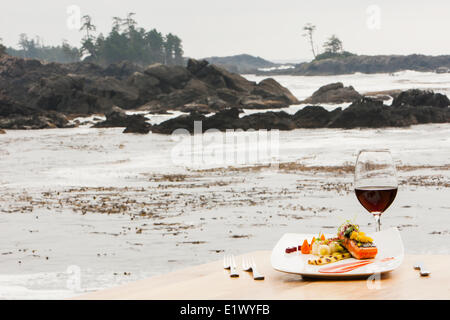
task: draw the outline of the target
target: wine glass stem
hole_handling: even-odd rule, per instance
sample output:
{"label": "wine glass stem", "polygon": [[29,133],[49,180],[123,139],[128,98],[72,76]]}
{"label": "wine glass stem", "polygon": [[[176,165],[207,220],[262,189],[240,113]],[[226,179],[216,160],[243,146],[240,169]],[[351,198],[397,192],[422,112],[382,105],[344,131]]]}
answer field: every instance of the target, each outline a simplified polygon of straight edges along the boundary
{"label": "wine glass stem", "polygon": [[376,223],[376,230],[377,232],[381,231],[381,213],[378,213],[374,214],[374,216]]}

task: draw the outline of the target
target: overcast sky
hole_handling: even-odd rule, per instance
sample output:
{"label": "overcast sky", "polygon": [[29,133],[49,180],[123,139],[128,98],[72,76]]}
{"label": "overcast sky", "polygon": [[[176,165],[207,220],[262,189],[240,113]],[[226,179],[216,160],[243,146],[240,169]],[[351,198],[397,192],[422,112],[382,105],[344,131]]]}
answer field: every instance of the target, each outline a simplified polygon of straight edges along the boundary
{"label": "overcast sky", "polygon": [[302,36],[302,27],[309,21],[317,26],[316,40],[320,48],[324,40],[332,34],[336,34],[343,42],[346,50],[361,54],[402,54],[419,53],[436,55],[441,54],[450,54],[450,42],[447,37],[450,27],[450,1],[446,0],[412,1],[398,0],[394,1],[380,0],[376,1],[354,0],[331,1],[315,0],[306,1],[298,0],[119,0],[49,0],[29,1],[20,0],[8,1],[2,0],[0,11],[0,36],[7,46],[16,46],[20,33],[26,33],[30,36],[40,35],[46,44],[59,44],[64,38],[74,45],[79,45],[81,33],[68,27],[73,21],[73,16],[66,12],[71,5],[79,6],[82,15],[90,14],[99,32],[109,32],[113,16],[125,16],[127,12],[135,12],[139,25],[146,28],[155,28],[164,33],[172,32],[182,39],[186,56],[198,58],[210,56],[223,56],[244,53],[255,55],[274,60],[311,58],[311,52],[307,42]]}

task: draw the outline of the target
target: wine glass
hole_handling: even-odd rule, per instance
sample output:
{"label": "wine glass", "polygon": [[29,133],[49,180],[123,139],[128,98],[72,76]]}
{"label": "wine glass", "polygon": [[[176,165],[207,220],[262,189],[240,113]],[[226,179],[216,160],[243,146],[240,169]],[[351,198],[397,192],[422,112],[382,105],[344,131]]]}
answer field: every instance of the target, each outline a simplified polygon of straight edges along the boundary
{"label": "wine glass", "polygon": [[380,219],[383,212],[387,210],[394,200],[397,194],[398,184],[396,168],[389,149],[379,149],[367,150],[360,151],[356,161],[354,182],[355,192],[358,199],[362,206],[372,213],[376,221],[376,231],[381,231],[381,223]]}

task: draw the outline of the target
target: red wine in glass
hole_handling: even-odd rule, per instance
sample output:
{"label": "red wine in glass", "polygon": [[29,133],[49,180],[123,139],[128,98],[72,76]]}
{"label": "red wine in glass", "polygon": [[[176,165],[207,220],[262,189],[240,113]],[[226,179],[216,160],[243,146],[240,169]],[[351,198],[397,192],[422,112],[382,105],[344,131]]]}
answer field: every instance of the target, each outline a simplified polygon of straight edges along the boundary
{"label": "red wine in glass", "polygon": [[372,213],[376,221],[376,230],[381,231],[381,214],[387,210],[393,202],[397,194],[398,186],[396,168],[389,150],[385,149],[379,149],[377,150],[363,150],[359,153],[355,168],[355,191],[357,198],[361,204],[368,212]]}
{"label": "red wine in glass", "polygon": [[396,187],[358,187],[360,188],[355,188],[355,192],[358,199],[362,206],[367,209],[370,213],[383,213],[392,203],[396,197],[398,188]]}

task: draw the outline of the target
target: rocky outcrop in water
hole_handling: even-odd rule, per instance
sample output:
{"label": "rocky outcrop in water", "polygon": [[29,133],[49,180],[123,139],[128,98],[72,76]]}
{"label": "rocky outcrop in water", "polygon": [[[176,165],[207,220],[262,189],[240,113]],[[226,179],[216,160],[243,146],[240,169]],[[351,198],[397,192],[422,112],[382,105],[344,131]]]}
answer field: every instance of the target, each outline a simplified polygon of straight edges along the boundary
{"label": "rocky outcrop in water", "polygon": [[431,91],[425,91],[416,89],[412,89],[399,93],[401,94],[397,95],[393,101],[392,105],[396,107],[407,105],[412,106],[430,106],[434,107],[445,108],[449,106],[450,102],[449,98],[445,95]]}
{"label": "rocky outcrop in water", "polygon": [[219,66],[224,68],[228,71],[235,73],[244,74],[252,73],[256,71],[261,68],[268,68],[275,67],[279,66],[279,64],[271,62],[260,57],[253,56],[246,54],[240,54],[238,55],[222,57],[208,57],[203,59],[211,63]]}
{"label": "rocky outcrop in water", "polygon": [[239,119],[239,110],[236,108],[232,108],[227,110],[223,110],[209,117],[200,114],[195,112],[172,119],[166,121],[158,125],[152,127],[151,129],[152,133],[171,134],[178,129],[184,129],[193,134],[195,128],[193,123],[196,121],[201,121],[201,128],[202,132],[214,129],[220,131],[224,131],[228,129],[238,129],[247,130],[252,129],[256,130],[263,129],[269,129],[290,130],[295,129],[295,124],[290,115],[285,112],[266,112],[253,114]]}
{"label": "rocky outcrop in water", "polygon": [[150,132],[152,126],[148,123],[147,123],[145,118],[143,117],[139,117],[141,118],[136,118],[131,121],[130,122],[123,132],[124,133],[146,134]]}
{"label": "rocky outcrop in water", "polygon": [[146,121],[147,120],[144,116],[139,114],[137,115],[126,115],[125,111],[117,107],[113,107],[111,112],[105,114],[107,120],[97,123],[93,126],[96,128],[101,128],[124,127],[128,127],[131,123],[136,122]]}
{"label": "rocky outcrop in water", "polygon": [[[55,63],[45,64],[35,60],[6,56],[1,56],[0,61],[0,92],[3,97],[0,101],[0,109],[11,109],[7,117],[23,113],[26,108],[27,115],[45,115],[49,111],[67,115],[90,115],[94,113],[108,113],[115,106],[125,109],[142,108],[159,113],[167,112],[167,110],[196,111],[203,113],[216,112],[229,107],[248,108],[282,108],[299,102],[289,91],[272,79],[267,79],[259,83],[249,81],[239,75],[227,71],[206,61],[189,60],[187,67],[156,64],[143,68],[127,62],[111,65],[106,68],[90,63],[59,64]],[[13,119],[2,119],[7,122]],[[20,117],[14,121],[20,122]]]}
{"label": "rocky outcrop in water", "polygon": [[147,121],[148,120],[144,115],[140,114],[131,115],[127,115],[124,110],[117,107],[113,107],[112,111],[105,114],[107,120],[97,123],[92,127],[100,128],[125,127],[124,133],[134,133],[145,134],[149,133],[151,126]]}
{"label": "rocky outcrop in water", "polygon": [[320,106],[308,106],[296,112],[292,117],[295,121],[297,128],[322,128],[327,127],[338,117],[342,114],[342,108],[337,108],[330,112]]}
{"label": "rocky outcrop in water", "polygon": [[[256,130],[267,129],[290,130],[300,128],[342,128],[346,129],[359,128],[403,127],[417,124],[436,123],[450,123],[450,108],[438,106],[420,105],[413,105],[388,106],[379,100],[371,98],[363,98],[354,101],[347,109],[337,108],[331,112],[319,106],[308,106],[291,115],[284,112],[267,112],[253,114],[240,118],[238,109],[224,110],[209,117],[196,113],[181,116],[152,127],[151,131],[155,133],[170,134],[177,129],[185,129],[190,132],[194,132],[194,121],[202,121],[202,131],[213,129],[224,131],[228,129]],[[441,101],[439,94],[434,94],[434,98],[430,97],[431,101]]]}
{"label": "rocky outcrop in water", "polygon": [[352,102],[363,97],[351,86],[346,87],[340,82],[336,83],[333,83],[323,86],[314,92],[312,96],[301,102],[304,103],[314,103],[312,104],[323,103],[336,104],[348,102]]}
{"label": "rocky outcrop in water", "polygon": [[304,75],[308,76],[321,75],[329,75],[350,74],[358,72],[363,73],[392,73],[405,70],[423,71],[430,72],[442,72],[450,68],[450,55],[431,56],[414,54],[412,55],[377,55],[373,56],[361,55],[355,55],[344,57],[325,59],[309,62],[302,63],[297,65],[293,69],[276,70],[268,72],[258,71],[257,74],[264,75]]}

